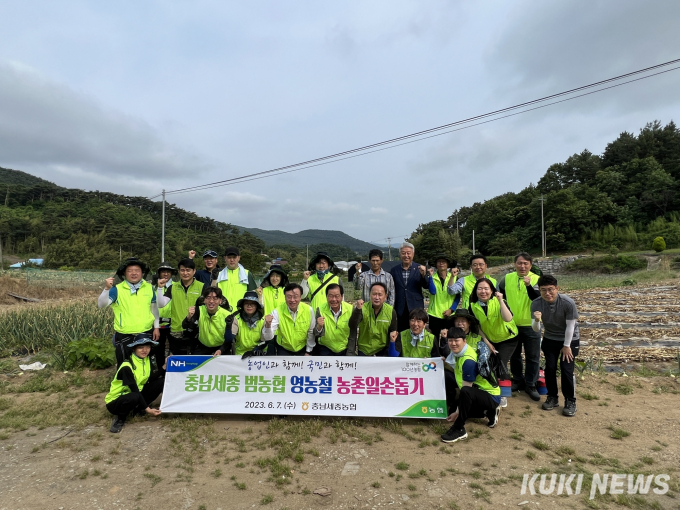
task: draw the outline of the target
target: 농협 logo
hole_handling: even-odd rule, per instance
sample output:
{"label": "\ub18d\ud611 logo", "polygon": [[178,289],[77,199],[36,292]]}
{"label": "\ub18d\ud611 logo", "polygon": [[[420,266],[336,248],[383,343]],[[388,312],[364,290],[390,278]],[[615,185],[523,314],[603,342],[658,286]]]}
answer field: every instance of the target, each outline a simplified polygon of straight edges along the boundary
{"label": "\ub18d\ud611 logo", "polygon": [[309,407],[309,402],[303,402],[302,405],[302,409],[303,411],[307,411]]}
{"label": "\ub18d\ud611 logo", "polygon": [[423,364],[422,366],[422,370],[425,372],[427,372],[431,370],[436,371],[436,364],[435,362],[431,362],[428,364]]}

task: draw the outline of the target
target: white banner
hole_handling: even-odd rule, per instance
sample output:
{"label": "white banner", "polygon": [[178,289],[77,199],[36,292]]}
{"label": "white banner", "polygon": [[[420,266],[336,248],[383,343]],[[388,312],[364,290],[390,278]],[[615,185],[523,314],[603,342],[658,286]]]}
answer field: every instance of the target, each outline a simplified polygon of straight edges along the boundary
{"label": "white banner", "polygon": [[446,418],[446,409],[443,361],[439,358],[424,359],[412,358],[352,357],[254,357],[244,360],[237,356],[174,356],[168,358],[161,410],[170,413],[204,413],[388,417]]}

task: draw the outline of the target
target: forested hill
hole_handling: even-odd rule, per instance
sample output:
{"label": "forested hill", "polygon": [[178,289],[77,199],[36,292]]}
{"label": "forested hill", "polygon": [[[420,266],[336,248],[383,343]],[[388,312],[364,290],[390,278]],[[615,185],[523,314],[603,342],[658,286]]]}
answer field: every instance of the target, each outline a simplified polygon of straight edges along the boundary
{"label": "forested hill", "polygon": [[[540,254],[541,238],[541,193],[544,198],[545,223],[548,253],[596,249],[650,249],[653,237],[663,236],[668,247],[680,247],[680,131],[672,121],[664,127],[658,122],[648,124],[636,135],[624,131],[606,147],[602,155],[595,155],[587,150],[569,157],[565,162],[552,164],[536,185],[531,184],[518,193],[505,193],[489,200],[453,211],[447,219],[420,225],[411,237],[418,251],[426,258],[433,255],[442,245],[454,256],[464,257],[467,252],[463,244],[471,248],[474,229],[476,249],[488,255],[511,255],[523,250]],[[457,219],[460,230],[459,238],[456,232]]]}
{"label": "forested hill", "polygon": [[[135,255],[149,262],[155,267],[160,261],[161,223],[161,202],[154,202],[142,197],[131,197],[96,191],[92,192],[64,188],[22,172],[0,168],[0,235],[5,253],[28,254],[43,254],[48,267],[68,266],[95,269],[111,269],[118,266],[121,249],[123,257]],[[260,254],[265,246],[262,240],[247,232],[243,232],[237,227],[191,213],[166,202],[166,259],[175,263],[191,249],[201,252],[208,248],[222,250],[231,244],[242,249],[242,260],[250,267],[261,265]]]}
{"label": "forested hill", "polygon": [[341,231],[308,229],[295,233],[290,233],[278,230],[265,230],[257,228],[239,227],[241,229],[251,233],[264,241],[268,246],[275,245],[288,245],[301,248],[307,245],[315,245],[327,243],[336,245],[340,247],[346,247],[358,253],[365,254],[377,246],[371,244],[352,237]]}

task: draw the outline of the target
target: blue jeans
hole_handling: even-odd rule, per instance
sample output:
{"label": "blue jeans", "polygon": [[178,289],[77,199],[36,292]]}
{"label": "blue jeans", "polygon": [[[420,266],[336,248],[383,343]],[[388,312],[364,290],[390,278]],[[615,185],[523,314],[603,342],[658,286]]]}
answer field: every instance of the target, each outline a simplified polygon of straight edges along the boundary
{"label": "blue jeans", "polygon": [[[529,326],[518,326],[517,345],[510,359],[510,367],[512,375],[512,379],[514,383],[528,387],[536,387],[539,372],[540,352],[541,341],[540,334],[536,332]],[[522,348],[524,348],[525,362],[525,369],[523,375]]]}

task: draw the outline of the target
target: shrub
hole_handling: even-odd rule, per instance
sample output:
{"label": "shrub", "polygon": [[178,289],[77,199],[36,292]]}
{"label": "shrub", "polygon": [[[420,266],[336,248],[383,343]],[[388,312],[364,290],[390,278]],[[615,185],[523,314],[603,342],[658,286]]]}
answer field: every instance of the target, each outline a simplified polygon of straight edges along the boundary
{"label": "shrub", "polygon": [[608,256],[582,258],[578,259],[566,266],[566,270],[572,272],[586,272],[605,273],[609,274],[614,273],[623,273],[645,268],[647,264],[645,260],[637,257],[624,255],[617,256],[607,255]]}
{"label": "shrub", "polygon": [[659,236],[654,239],[652,244],[652,248],[655,252],[659,253],[665,250],[666,248],[666,244],[664,240],[664,238]]}
{"label": "shrub", "polygon": [[110,339],[94,338],[86,338],[68,343],[66,350],[68,362],[68,366],[72,368],[83,364],[92,368],[100,369],[107,368],[114,365],[116,361],[115,350]]}

